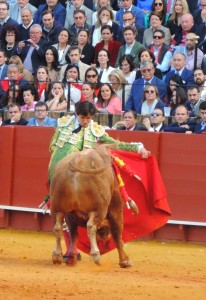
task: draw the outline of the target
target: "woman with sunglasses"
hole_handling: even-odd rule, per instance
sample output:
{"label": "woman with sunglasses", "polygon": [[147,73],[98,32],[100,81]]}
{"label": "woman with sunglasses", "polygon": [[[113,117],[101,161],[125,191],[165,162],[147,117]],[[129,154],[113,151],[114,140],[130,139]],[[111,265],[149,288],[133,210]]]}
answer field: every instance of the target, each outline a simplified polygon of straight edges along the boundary
{"label": "woman with sunglasses", "polygon": [[143,100],[141,108],[141,115],[150,115],[152,111],[156,108],[164,109],[165,104],[160,100],[158,90],[156,86],[150,84],[145,86],[143,96]]}
{"label": "woman with sunglasses", "polygon": [[[167,13],[167,2],[164,0],[154,0],[152,4],[152,5],[151,11],[156,13],[161,16],[162,20],[162,25],[165,26],[166,26],[170,15],[171,14]],[[150,26],[149,19],[150,13],[147,13],[145,16],[145,28],[149,28]]]}
{"label": "woman with sunglasses", "polygon": [[178,31],[181,26],[181,23],[182,15],[186,13],[189,13],[189,10],[187,0],[174,0],[174,4],[171,15],[169,18],[167,25],[167,26],[170,30],[172,38],[174,38],[175,33]]}
{"label": "woman with sunglasses", "polygon": [[96,106],[97,112],[107,114],[117,114],[121,115],[122,113],[122,104],[120,99],[116,94],[109,83],[103,83],[101,87],[99,92],[98,99]]}
{"label": "woman with sunglasses", "polygon": [[[101,83],[100,83],[99,79],[99,75],[95,67],[91,67],[87,69],[85,73],[85,82],[88,82],[92,84],[94,88],[95,98],[97,98],[100,88]],[[84,100],[84,97],[83,94],[81,100]]]}

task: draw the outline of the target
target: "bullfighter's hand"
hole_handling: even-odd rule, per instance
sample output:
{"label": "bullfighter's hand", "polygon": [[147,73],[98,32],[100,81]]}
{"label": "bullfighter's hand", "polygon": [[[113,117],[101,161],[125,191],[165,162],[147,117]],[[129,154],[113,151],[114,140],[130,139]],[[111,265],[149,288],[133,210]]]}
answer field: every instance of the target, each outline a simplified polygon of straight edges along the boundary
{"label": "bullfighter's hand", "polygon": [[151,152],[144,148],[142,148],[140,152],[140,153],[143,159],[144,157],[144,159],[148,158],[151,153]]}

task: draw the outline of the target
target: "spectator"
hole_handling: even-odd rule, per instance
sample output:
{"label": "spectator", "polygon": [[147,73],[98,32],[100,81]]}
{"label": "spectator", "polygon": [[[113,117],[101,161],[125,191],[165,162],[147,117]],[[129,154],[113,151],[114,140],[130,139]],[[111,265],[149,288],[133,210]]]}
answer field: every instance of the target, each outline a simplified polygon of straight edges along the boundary
{"label": "spectator", "polygon": [[128,84],[132,84],[134,82],[136,74],[135,68],[133,62],[133,58],[132,56],[128,54],[129,55],[123,55],[119,60],[120,69],[122,70],[124,76],[128,83]]}
{"label": "spectator", "polygon": [[122,45],[120,42],[113,39],[113,34],[112,27],[109,25],[103,25],[101,29],[101,31],[102,41],[96,44],[95,49],[95,62],[96,64],[97,55],[100,50],[105,49],[109,52],[110,56],[110,66],[113,67],[114,67],[117,59],[118,53],[119,50]]}
{"label": "spectator", "polygon": [[100,82],[104,83],[108,83],[109,81],[109,75],[114,68],[113,69],[110,65],[110,56],[108,51],[104,49],[103,49],[101,50],[100,50],[97,56],[97,61],[96,66],[97,72],[98,70],[99,78]]}
{"label": "spectator", "polygon": [[45,64],[47,68],[49,73],[49,77],[50,81],[59,81],[59,76],[60,70],[58,60],[58,54],[57,49],[52,46],[48,47],[45,53],[44,58],[45,61],[44,66]]}
{"label": "spectator", "polygon": [[120,25],[121,29],[123,26],[123,13],[126,11],[131,11],[135,17],[136,21],[134,22],[137,23],[142,26],[144,26],[144,13],[140,8],[133,5],[133,1],[131,0],[122,0],[122,7],[116,14],[116,20]]}
{"label": "spectator", "polygon": [[7,58],[4,51],[0,49],[0,80],[4,79],[6,77],[7,73],[8,65],[6,64],[7,60]]}
{"label": "spectator", "polygon": [[48,116],[48,109],[49,111],[47,104],[43,102],[37,102],[34,109],[34,117],[29,119],[28,122],[27,126],[44,126],[53,127],[57,126],[57,120]]}
{"label": "spectator", "polygon": [[205,101],[201,103],[199,107],[201,120],[200,123],[198,123],[195,127],[195,131],[193,132],[197,134],[204,133],[206,132],[206,101]]}
{"label": "spectator", "polygon": [[118,97],[112,88],[110,84],[106,83],[103,83],[100,88],[100,90],[98,96],[98,100],[96,104],[96,106],[97,112],[101,113],[112,114],[117,114],[121,115],[122,113],[122,106],[120,98]]}
{"label": "spectator", "polygon": [[170,16],[167,25],[168,29],[169,28],[172,38],[173,39],[175,35],[175,33],[181,29],[181,21],[183,14],[188,13],[189,13],[189,10],[187,0],[174,0],[174,4],[171,15]]}
{"label": "spectator", "polygon": [[29,70],[25,68],[19,56],[17,55],[13,55],[9,60],[8,64],[16,64],[19,68],[21,76],[27,81],[31,84],[32,84],[34,80],[33,76]]}
{"label": "spectator", "polygon": [[[88,68],[85,74],[85,80],[83,81],[88,82],[92,83],[92,84],[94,88],[95,97],[97,98],[100,88],[100,84],[99,77],[98,73],[95,67],[92,67]],[[85,99],[83,98],[82,98],[83,100]]]}
{"label": "spectator", "polygon": [[94,91],[94,87],[92,83],[88,82],[85,82],[82,86],[82,97],[84,100],[82,101],[88,101],[93,103],[94,105],[97,101],[97,99]]}
{"label": "spectator", "polygon": [[170,71],[166,74],[165,79],[166,84],[168,84],[171,77],[174,74],[180,75],[182,79],[185,86],[187,87],[190,85],[194,85],[193,72],[194,71],[189,70],[185,67],[186,65],[186,58],[184,54],[182,53],[177,53],[173,55],[172,61],[172,65],[174,69]]}
{"label": "spectator", "polygon": [[27,40],[29,41],[21,41],[18,43],[18,47],[17,52],[19,55],[26,68],[33,74],[35,74],[39,66],[42,64],[44,56],[44,51],[47,45],[45,41],[42,38],[42,29],[40,25],[38,24],[33,24],[30,28],[30,39]]}
{"label": "spectator", "polygon": [[70,47],[69,42],[70,38],[69,31],[67,29],[63,28],[59,33],[58,38],[58,43],[51,45],[56,48],[58,52],[58,61],[60,66],[67,64],[66,57],[68,51]]}
{"label": "spectator", "polygon": [[93,12],[92,17],[92,25],[96,25],[95,24],[97,20],[97,12],[98,12],[100,8],[105,7],[107,7],[112,10],[113,16],[114,21],[116,17],[116,12],[114,9],[113,11],[111,5],[110,0],[97,0],[96,3],[96,12]]}
{"label": "spectator", "polygon": [[[159,78],[162,79],[162,71],[161,73],[160,69],[156,68],[155,58],[154,54],[151,50],[147,49],[143,49],[139,51],[138,58],[141,64],[141,62],[152,62],[155,68],[155,72],[154,75]],[[136,79],[138,79],[142,77],[141,71],[138,69],[136,73]]]}
{"label": "spectator", "polygon": [[156,86],[151,84],[149,84],[145,86],[144,90],[143,99],[141,107],[141,115],[150,115],[152,111],[156,108],[164,109],[165,104],[160,100],[158,90]]}
{"label": "spectator", "polygon": [[18,24],[20,24],[22,23],[21,14],[22,10],[26,8],[27,9],[29,9],[32,14],[32,19],[37,11],[37,8],[29,3],[29,0],[17,0],[17,3],[11,5],[10,8],[10,17],[18,22]]}
{"label": "spectator", "polygon": [[119,67],[119,61],[120,57],[126,54],[130,54],[133,58],[134,59],[133,61],[135,65],[138,65],[139,62],[138,57],[139,52],[143,49],[144,49],[144,46],[140,43],[135,40],[136,36],[137,33],[135,28],[133,27],[127,26],[129,27],[124,27],[123,31],[124,39],[126,43],[126,44],[120,47],[117,59],[115,66],[118,67]]}
{"label": "spectator", "polygon": [[63,25],[55,20],[52,12],[48,10],[45,10],[42,14],[42,39],[46,41],[48,45],[51,45],[58,42],[58,36],[63,27]]}
{"label": "spectator", "polygon": [[118,69],[114,69],[109,75],[109,82],[110,82],[113,89],[117,95],[121,100],[122,104],[123,109],[124,107],[124,106],[127,101],[130,94],[131,86],[127,84],[127,82],[124,76],[122,71]]}
{"label": "spectator", "polygon": [[158,29],[153,32],[153,44],[148,48],[151,50],[155,57],[155,63],[157,68],[163,73],[167,72],[169,70],[170,66],[170,61],[172,57],[172,53],[170,50],[170,46],[165,44],[164,41],[165,37],[165,33],[162,30]]}
{"label": "spectator", "polygon": [[11,103],[8,108],[9,119],[4,120],[1,125],[1,126],[14,125],[27,125],[28,122],[23,118],[22,117],[22,113],[20,105],[16,103]]}
{"label": "spectator", "polygon": [[141,112],[141,107],[143,96],[144,87],[149,84],[158,86],[159,95],[160,99],[164,101],[164,100],[166,93],[166,86],[163,80],[161,80],[158,78],[154,76],[154,64],[151,62],[142,62],[140,65],[140,69],[142,76],[142,78],[138,79],[133,82],[130,95],[128,100],[126,104],[126,109],[132,109],[136,111],[136,112],[140,114]]}
{"label": "spectator", "polygon": [[[167,4],[165,0],[153,0],[151,11],[156,13],[161,16],[162,20],[162,25],[165,26],[166,26],[170,15],[171,14],[167,13]],[[145,16],[144,24],[145,28],[149,28],[150,27],[149,20],[150,13],[147,13]]]}
{"label": "spectator", "polygon": [[144,31],[143,40],[143,45],[148,48],[152,43],[153,45],[153,32],[158,29],[161,29],[165,34],[165,44],[170,45],[171,41],[171,35],[169,29],[163,26],[162,25],[162,17],[158,14],[155,12],[151,12],[149,18],[150,26],[152,26]]}
{"label": "spectator", "polygon": [[[66,59],[70,64],[74,64],[78,66],[80,75],[80,79],[83,83],[85,77],[85,73],[86,71],[89,67],[89,65],[85,64],[80,60],[81,58],[81,49],[77,46],[71,46],[68,51],[68,56],[67,54]],[[67,65],[65,65],[61,67],[60,75],[60,79],[61,81],[64,75],[65,71],[65,70],[67,67]]]}
{"label": "spectator", "polygon": [[131,110],[125,110],[123,114],[123,120],[116,122],[112,128],[112,129],[123,130],[127,130],[131,131],[136,130],[143,130],[142,126],[138,124],[137,123],[137,113],[135,111]]}
{"label": "spectator", "polygon": [[35,80],[34,85],[37,90],[38,94],[38,101],[40,101],[45,102],[47,99],[50,92],[50,85],[49,72],[47,68],[48,67],[43,66],[39,66],[38,70],[37,68],[36,76]]}
{"label": "spectator", "polygon": [[186,105],[187,98],[187,94],[184,88],[183,88],[179,86],[178,86],[173,90],[170,104],[171,108],[170,115],[173,116],[175,115],[176,108],[181,105]]}
{"label": "spectator", "polygon": [[195,123],[188,120],[189,116],[189,114],[187,108],[183,105],[181,105],[177,107],[175,113],[175,118],[176,122],[171,124],[167,126],[165,126],[164,131],[166,132],[185,133],[190,132],[188,133],[194,132],[195,124]]}
{"label": "spectator", "polygon": [[206,0],[200,0],[199,3],[199,7],[198,9],[194,11],[194,20],[195,24],[199,25],[204,24],[205,26],[206,18]]}
{"label": "spectator", "polygon": [[62,4],[58,3],[58,0],[46,0],[46,4],[43,4],[39,5],[37,13],[35,15],[34,19],[34,23],[41,24],[42,26],[42,13],[46,10],[48,10],[52,12],[55,20],[64,26],[66,14],[66,10],[64,6]]}
{"label": "spectator", "polygon": [[164,121],[165,121],[164,110],[163,110],[159,108],[156,108],[151,112],[150,117],[150,118],[145,117],[142,122],[145,127],[147,131],[152,132],[159,132],[164,131],[164,126],[165,128]]}
{"label": "spectator", "polygon": [[113,11],[106,7],[102,7],[98,12],[97,17],[97,22],[92,26],[92,30],[91,37],[92,35],[91,41],[92,39],[92,45],[95,47],[97,43],[99,43],[101,40],[101,29],[103,25],[110,25],[112,28],[113,36],[114,40],[117,40],[118,37],[119,27],[118,23],[114,22],[114,21],[112,12]]}
{"label": "spectator", "polygon": [[30,37],[30,27],[34,24],[33,21],[33,17],[32,12],[27,8],[25,8],[21,10],[21,23],[18,27],[20,38],[18,39],[23,40],[28,40]]}
{"label": "spectator", "polygon": [[13,19],[10,17],[9,12],[9,4],[4,0],[0,0],[0,35],[1,33],[1,32],[4,26],[9,25],[15,26],[18,27],[18,23]]}
{"label": "spectator", "polygon": [[64,94],[66,98],[68,103],[67,106],[67,110],[70,111],[74,111],[75,109],[75,104],[80,101],[81,97],[81,93],[82,87],[80,80],[79,82],[79,77],[80,75],[78,66],[70,64],[66,66],[65,72],[63,78],[63,80],[62,80],[65,85],[64,92]]}
{"label": "spectator", "polygon": [[23,103],[22,98],[20,95],[20,89],[19,85],[10,85],[8,90],[5,95],[1,97],[0,102],[0,109],[7,110],[8,110],[8,106],[12,103],[16,103],[20,105],[24,104]]}
{"label": "spectator", "polygon": [[195,34],[193,33],[187,33],[186,35],[186,39],[185,46],[177,46],[176,45],[174,54],[178,53],[182,53],[185,55],[186,59],[186,65],[185,65],[188,70],[193,70],[197,68],[201,68],[203,60],[204,55],[202,51],[198,48],[197,47],[197,52],[196,61],[195,58],[195,49],[197,45],[197,39]]}
{"label": "spectator", "polygon": [[123,14],[122,19],[123,17],[123,27],[118,28],[120,29],[118,35],[118,41],[119,41],[123,44],[125,44],[125,42],[122,29],[125,27],[129,26],[135,28],[136,28],[137,33],[136,37],[136,41],[141,43],[142,45],[143,41],[143,36],[145,28],[141,25],[137,23],[136,22],[135,15],[130,11],[125,11]]}
{"label": "spectator", "polygon": [[170,77],[169,84],[167,87],[167,99],[168,101],[166,102],[170,103],[171,98],[173,94],[173,91],[179,86],[183,88],[185,88],[183,81],[180,75],[176,74],[174,74]]}
{"label": "spectator", "polygon": [[149,13],[152,9],[152,6],[153,0],[146,0],[148,1],[142,0],[138,0],[137,2],[136,0],[137,6],[137,7],[141,9],[144,13],[145,14]]}
{"label": "spectator", "polygon": [[194,69],[194,78],[195,84],[197,84],[199,88],[200,93],[200,97],[205,100],[206,100],[206,75],[205,75],[203,70],[199,68],[198,67],[195,71]]}
{"label": "spectator", "polygon": [[83,28],[89,32],[91,31],[91,25],[88,24],[87,21],[86,17],[85,12],[84,10],[75,10],[73,14],[74,16],[74,22],[71,26],[70,24],[68,31],[69,29],[70,39],[70,44],[73,45],[77,45],[78,41],[77,40],[78,31]]}
{"label": "spectator", "polygon": [[[67,28],[68,28],[75,22],[74,17],[74,11],[79,10],[84,11],[85,13],[85,18],[87,21],[87,23],[90,27],[92,24],[92,17],[93,11],[84,5],[84,0],[71,0],[71,3],[68,3],[67,5],[66,12],[67,10],[66,17],[64,27]],[[72,6],[71,4],[72,3]]]}
{"label": "spectator", "polygon": [[89,31],[83,28],[79,30],[77,36],[78,47],[81,49],[81,61],[86,64],[89,65],[90,65],[94,62],[95,52],[94,48],[89,42]]}
{"label": "spectator", "polygon": [[4,26],[1,32],[1,48],[4,52],[7,57],[8,60],[13,54],[14,56],[17,52],[17,48],[19,37],[19,33],[17,27],[18,26],[11,25],[9,24]]}
{"label": "spectator", "polygon": [[200,97],[200,92],[198,86],[192,86],[188,88],[187,93],[188,99],[185,104],[189,112],[189,117],[195,117],[200,115],[199,107],[202,102],[205,101],[205,100]]}
{"label": "spectator", "polygon": [[50,93],[49,98],[46,102],[47,106],[48,104],[49,111],[66,111],[67,109],[67,103],[66,98],[64,94],[64,86],[63,84],[59,82],[56,82],[52,84],[51,92]]}
{"label": "spectator", "polygon": [[24,111],[34,111],[34,109],[38,99],[37,97],[37,93],[35,88],[32,86],[28,86],[23,89],[23,99],[25,104],[22,107],[21,105],[21,110]]}
{"label": "spectator", "polygon": [[6,76],[4,81],[3,79],[0,83],[0,96],[5,95],[5,94],[8,90],[10,85],[15,85],[15,84],[19,85],[21,89],[27,86],[28,85],[28,81],[25,80],[22,76],[20,72],[20,71],[19,67],[15,64],[11,64],[8,66],[7,73],[7,78]]}

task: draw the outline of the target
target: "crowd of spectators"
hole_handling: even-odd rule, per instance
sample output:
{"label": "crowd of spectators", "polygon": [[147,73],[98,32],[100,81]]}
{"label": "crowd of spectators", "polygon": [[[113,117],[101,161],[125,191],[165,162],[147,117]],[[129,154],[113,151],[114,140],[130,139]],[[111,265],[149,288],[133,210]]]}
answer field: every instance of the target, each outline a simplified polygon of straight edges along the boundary
{"label": "crowd of spectators", "polygon": [[[56,126],[55,122],[48,117],[48,111],[74,112],[76,103],[80,101],[90,101],[95,104],[97,112],[105,114],[116,114],[123,115],[123,121],[113,126],[125,130],[171,131],[180,132],[202,132],[205,127],[206,74],[206,0],[135,0],[68,0],[47,0],[43,1],[21,0],[0,0],[0,110],[8,110],[10,118],[9,124],[22,124],[21,111],[35,111],[35,116],[27,125],[40,126]],[[176,123],[168,126],[164,125],[165,117],[174,116]],[[201,126],[196,130],[194,120],[188,125],[189,116],[195,119],[201,118]],[[144,115],[142,124],[136,124],[136,114]],[[18,118],[13,115],[15,111]],[[183,120],[179,117],[184,115]],[[8,124],[3,121],[2,125]]]}

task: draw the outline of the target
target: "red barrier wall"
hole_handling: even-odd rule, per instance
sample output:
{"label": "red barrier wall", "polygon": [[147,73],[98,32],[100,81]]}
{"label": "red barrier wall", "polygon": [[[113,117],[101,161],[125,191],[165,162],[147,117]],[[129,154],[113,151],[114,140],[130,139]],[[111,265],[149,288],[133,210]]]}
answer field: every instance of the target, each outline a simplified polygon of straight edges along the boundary
{"label": "red barrier wall", "polygon": [[[205,193],[206,179],[205,173],[206,167],[206,135],[191,135],[167,133],[151,133],[139,131],[133,132],[111,130],[107,132],[113,137],[120,140],[130,142],[143,142],[146,148],[150,150],[157,158],[162,176],[165,183],[168,195],[168,199],[172,212],[172,220],[180,220],[206,222],[206,217],[205,213],[206,209]],[[50,158],[49,147],[49,142],[53,132],[53,128],[23,127],[0,127],[0,181],[1,185],[0,196],[0,205],[7,205],[37,208],[39,204],[48,192],[46,187],[48,163]],[[26,212],[6,211],[0,209],[0,227],[6,227],[10,226],[14,228],[24,229],[47,230],[51,230],[52,224],[50,217],[37,213],[33,213],[33,218],[31,218],[31,213]],[[153,233],[155,237],[173,238],[180,239],[184,238],[195,241],[206,241],[206,227],[201,227],[195,226],[187,227],[187,232],[180,231],[176,225],[168,225]]]}

